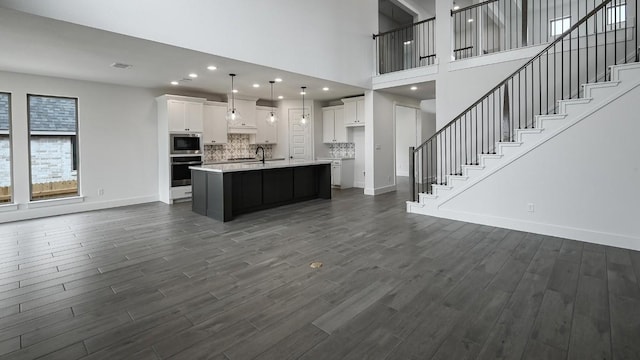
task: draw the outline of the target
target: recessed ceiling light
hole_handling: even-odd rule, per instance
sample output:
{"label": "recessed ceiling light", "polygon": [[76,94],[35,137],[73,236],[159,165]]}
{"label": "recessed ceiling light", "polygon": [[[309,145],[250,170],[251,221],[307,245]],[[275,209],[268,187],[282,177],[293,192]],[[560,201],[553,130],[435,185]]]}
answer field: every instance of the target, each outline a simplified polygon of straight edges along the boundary
{"label": "recessed ceiling light", "polygon": [[132,65],[118,62],[116,62],[109,65],[112,67],[122,69],[127,69],[132,67]]}
{"label": "recessed ceiling light", "polygon": [[256,83],[254,84],[253,85],[254,88],[259,88],[260,86],[261,85]]}
{"label": "recessed ceiling light", "polygon": [[281,82],[284,81],[280,78],[275,78],[275,81],[277,82]]}
{"label": "recessed ceiling light", "polygon": [[417,86],[414,86],[410,87],[410,90],[414,91],[418,89]]}
{"label": "recessed ceiling light", "polygon": [[238,93],[238,90],[237,89],[233,89],[232,92],[234,93]]}
{"label": "recessed ceiling light", "polygon": [[171,85],[179,85],[179,82],[177,81],[171,81]]}
{"label": "recessed ceiling light", "polygon": [[453,10],[459,10],[460,8],[460,6],[456,5],[453,7]]}
{"label": "recessed ceiling light", "polygon": [[474,21],[474,20],[475,19],[471,18],[467,20],[469,24],[470,23]]}
{"label": "recessed ceiling light", "polygon": [[300,95],[306,95],[306,91],[302,91],[301,93],[300,91]]}
{"label": "recessed ceiling light", "polygon": [[189,77],[193,78],[197,78],[199,76],[195,73],[191,73],[190,72]]}
{"label": "recessed ceiling light", "polygon": [[323,91],[327,91],[330,89],[327,87],[323,87],[322,89]]}
{"label": "recessed ceiling light", "polygon": [[217,67],[212,65],[210,66],[208,66],[207,69],[212,71],[217,69]]}
{"label": "recessed ceiling light", "polygon": [[277,97],[279,98],[277,99],[281,99],[285,98],[281,95]]}

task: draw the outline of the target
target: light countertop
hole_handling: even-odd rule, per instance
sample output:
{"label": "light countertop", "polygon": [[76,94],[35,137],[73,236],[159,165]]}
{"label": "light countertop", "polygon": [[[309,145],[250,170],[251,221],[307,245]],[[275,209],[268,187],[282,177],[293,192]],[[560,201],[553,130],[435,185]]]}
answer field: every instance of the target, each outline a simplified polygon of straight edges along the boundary
{"label": "light countertop", "polygon": [[319,157],[318,160],[353,160],[356,158],[352,157]]}
{"label": "light countertop", "polygon": [[281,160],[277,161],[268,161],[264,164],[261,162],[227,163],[198,166],[194,166],[190,167],[191,170],[215,172],[221,173],[245,171],[280,168],[327,164],[330,164],[330,160]]}
{"label": "light countertop", "polygon": [[[222,164],[243,163],[249,163],[258,162],[262,161],[257,158],[253,160],[226,160],[214,161],[204,162],[204,165]],[[274,161],[279,161],[286,160],[283,158],[273,158],[271,159],[266,159],[267,162]]]}

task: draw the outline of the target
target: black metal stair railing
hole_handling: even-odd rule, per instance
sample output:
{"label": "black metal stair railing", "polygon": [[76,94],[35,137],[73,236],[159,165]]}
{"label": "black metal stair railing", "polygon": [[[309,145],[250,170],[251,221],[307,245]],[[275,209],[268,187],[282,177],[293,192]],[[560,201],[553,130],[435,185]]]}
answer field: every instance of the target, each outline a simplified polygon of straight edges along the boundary
{"label": "black metal stair railing", "polygon": [[604,0],[536,55],[465,110],[418,147],[410,150],[410,168],[411,200],[415,201],[418,193],[433,193],[432,185],[447,185],[448,175],[462,175],[462,165],[478,165],[481,154],[495,154],[496,142],[513,142],[516,129],[534,128],[536,115],[555,113],[558,100],[577,98],[582,94],[582,84],[606,80],[610,65],[639,61],[637,17],[637,0]]}
{"label": "black metal stair railing", "polygon": [[453,33],[454,59],[456,60],[534,45],[544,44],[552,41],[567,29],[570,25],[583,17],[599,5],[603,0],[581,0],[577,2],[569,0],[488,0],[460,9],[451,11]]}
{"label": "black metal stair railing", "polygon": [[386,32],[373,35],[373,38],[376,42],[377,64],[377,73],[381,74],[435,64],[435,18],[431,18],[411,25]]}

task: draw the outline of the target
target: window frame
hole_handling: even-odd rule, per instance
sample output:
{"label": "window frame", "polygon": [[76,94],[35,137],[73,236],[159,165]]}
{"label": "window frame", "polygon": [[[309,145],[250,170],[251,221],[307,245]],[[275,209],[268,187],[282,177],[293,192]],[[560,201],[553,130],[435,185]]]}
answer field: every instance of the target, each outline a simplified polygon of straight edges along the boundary
{"label": "window frame", "polygon": [[9,194],[10,198],[8,202],[0,202],[0,206],[12,205],[15,204],[15,186],[14,165],[13,138],[12,134],[13,130],[12,122],[13,118],[12,113],[12,93],[0,91],[0,95],[6,95],[8,98],[8,126],[9,152],[9,170],[10,192]]}
{"label": "window frame", "polygon": [[[627,18],[626,12],[627,6],[626,2],[623,3],[615,4],[606,7],[606,17],[605,24],[609,29],[613,29],[620,25],[624,23],[626,24]],[[623,15],[618,19],[618,14]]]}
{"label": "window frame", "polygon": [[[54,200],[61,200],[78,197],[81,197],[80,186],[80,161],[78,148],[79,148],[79,97],[48,95],[27,93],[27,126],[28,148],[29,170],[29,202],[43,202]],[[68,133],[55,134],[58,136],[64,136],[75,137],[75,148],[75,152],[72,151],[72,166],[73,168],[74,159],[77,159],[76,168],[71,170],[76,172],[76,193],[69,196],[60,196],[48,198],[33,199],[33,179],[32,156],[31,157],[32,147],[31,142],[32,136],[41,136],[44,134],[39,134],[33,135],[31,128],[31,105],[30,98],[32,97],[38,97],[73,100],[75,104],[75,135],[71,135]]]}
{"label": "window frame", "polygon": [[[549,19],[549,33],[550,37],[556,37],[560,36],[569,29],[571,28],[571,15],[566,15],[568,16],[562,16],[555,18]],[[561,27],[562,31],[558,33],[554,33],[554,29],[556,27],[554,26],[557,22],[561,22]],[[564,21],[568,19],[568,25],[565,29],[564,27]]]}

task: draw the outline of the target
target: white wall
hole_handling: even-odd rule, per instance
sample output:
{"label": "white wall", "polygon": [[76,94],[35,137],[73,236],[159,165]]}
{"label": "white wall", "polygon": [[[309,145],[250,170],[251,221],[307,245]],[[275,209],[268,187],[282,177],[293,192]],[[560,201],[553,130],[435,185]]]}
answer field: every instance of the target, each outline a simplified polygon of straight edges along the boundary
{"label": "white wall", "polygon": [[[575,125],[441,206],[440,210],[448,217],[534,232],[640,250],[640,222],[638,222],[640,198],[640,164],[637,157],[640,152],[640,144],[637,140],[640,128],[635,112],[640,94],[640,86]],[[535,212],[528,212],[528,204],[533,204]]]}
{"label": "white wall", "polygon": [[[155,94],[152,90],[55,78],[0,72],[0,91],[12,93],[12,98],[14,199],[20,210],[0,212],[0,222],[144,202],[155,201],[158,196],[157,171],[157,122],[155,102]],[[52,95],[78,98],[78,138],[80,162],[79,177],[81,193],[85,198],[83,203],[35,208],[29,208],[29,174],[27,112],[27,94]],[[98,196],[99,189],[104,189],[104,196]]]}
{"label": "white wall", "polygon": [[[0,5],[34,14],[203,52],[357,86],[370,87],[373,62],[372,52],[374,44],[370,35],[377,32],[377,0],[334,0],[312,1],[286,0],[249,0],[239,1],[217,0],[194,0],[187,2],[168,0],[123,0],[101,1],[71,0],[43,0],[39,1],[1,0]],[[300,52],[304,53],[304,61],[300,60]]]}

